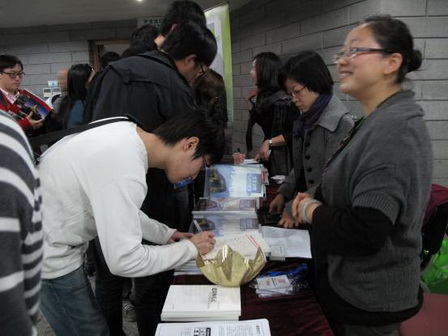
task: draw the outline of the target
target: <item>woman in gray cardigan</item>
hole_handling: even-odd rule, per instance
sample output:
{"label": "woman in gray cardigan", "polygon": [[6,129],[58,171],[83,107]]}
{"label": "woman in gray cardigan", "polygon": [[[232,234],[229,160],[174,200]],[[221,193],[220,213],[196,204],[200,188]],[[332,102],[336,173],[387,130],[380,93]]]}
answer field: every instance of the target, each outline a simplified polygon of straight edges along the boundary
{"label": "woman in gray cardigan", "polygon": [[396,335],[400,322],[417,313],[421,306],[422,296],[419,286],[421,241],[421,228],[424,212],[430,191],[432,168],[432,155],[430,139],[423,119],[423,110],[415,103],[413,92],[404,90],[401,85],[407,73],[418,69],[422,63],[421,53],[413,49],[413,40],[408,28],[403,22],[388,16],[374,16],[366,19],[349,33],[342,49],[335,57],[341,85],[341,90],[359,100],[363,104],[364,116],[356,125],[344,144],[330,160],[325,169],[321,185],[313,196],[299,193],[293,203],[293,214],[299,222],[311,223],[311,237],[313,258],[315,265],[315,290],[320,303],[334,329],[336,335]]}
{"label": "woman in gray cardigan", "polygon": [[[292,97],[292,101],[300,111],[300,118],[293,123],[293,169],[280,187],[277,195],[270,205],[270,213],[281,213],[286,202],[293,199],[297,191],[302,192],[306,191],[312,194],[320,181],[325,163],[337,148],[354,124],[347,109],[333,93],[333,82],[329,70],[320,56],[315,51],[304,51],[289,59],[282,70],[282,75],[285,80],[285,86]],[[280,225],[290,228],[298,224],[291,219],[289,211],[283,210]]]}

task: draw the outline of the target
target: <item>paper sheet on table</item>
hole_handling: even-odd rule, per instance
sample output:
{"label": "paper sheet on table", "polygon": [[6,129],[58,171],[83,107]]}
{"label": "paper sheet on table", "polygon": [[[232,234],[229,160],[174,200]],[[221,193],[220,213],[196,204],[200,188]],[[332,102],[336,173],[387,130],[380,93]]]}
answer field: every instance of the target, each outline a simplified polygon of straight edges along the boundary
{"label": "paper sheet on table", "polygon": [[158,325],[155,336],[195,336],[199,335],[216,336],[271,336],[268,319],[255,319],[257,320],[237,321],[226,322],[220,321],[181,323],[162,323]]}
{"label": "paper sheet on table", "polygon": [[252,164],[259,164],[259,161],[258,161],[254,159],[245,159],[242,163],[243,165]]}
{"label": "paper sheet on table", "polygon": [[241,256],[249,258],[254,259],[258,249],[260,247],[265,254],[270,252],[270,246],[268,242],[264,240],[262,236],[258,231],[250,230],[249,232],[238,234],[230,234],[223,236],[219,237],[215,237],[216,243],[212,251],[211,251],[204,256],[205,259],[213,259],[217,254],[219,250],[222,246],[227,245],[237,252],[241,254]]}
{"label": "paper sheet on table", "polygon": [[307,230],[287,229],[268,226],[262,226],[262,234],[264,239],[270,246],[279,245],[283,245],[285,248],[285,257],[289,257],[312,258],[311,254],[310,239],[309,233]]}

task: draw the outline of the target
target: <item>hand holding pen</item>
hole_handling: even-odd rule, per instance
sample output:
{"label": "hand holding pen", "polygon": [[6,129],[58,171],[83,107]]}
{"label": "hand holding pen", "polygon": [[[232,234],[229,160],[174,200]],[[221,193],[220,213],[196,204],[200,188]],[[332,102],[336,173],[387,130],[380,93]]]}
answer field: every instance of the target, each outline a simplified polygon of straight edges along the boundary
{"label": "hand holding pen", "polygon": [[208,231],[202,231],[204,232],[199,232],[199,233],[192,236],[190,240],[195,246],[200,254],[206,254],[211,251],[214,247],[216,240],[214,239],[214,235],[212,232]]}
{"label": "hand holding pen", "polygon": [[246,155],[243,153],[241,153],[240,148],[237,148],[237,153],[232,153],[234,164],[242,164],[246,158]]}

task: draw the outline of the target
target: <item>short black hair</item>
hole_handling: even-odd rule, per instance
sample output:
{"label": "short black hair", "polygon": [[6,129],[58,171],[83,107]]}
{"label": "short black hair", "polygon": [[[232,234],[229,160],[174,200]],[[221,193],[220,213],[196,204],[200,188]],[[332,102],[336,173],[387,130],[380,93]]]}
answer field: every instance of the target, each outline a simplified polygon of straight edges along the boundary
{"label": "short black hair", "polygon": [[192,111],[175,117],[169,120],[152,132],[161,139],[166,145],[173,146],[182,139],[193,137],[197,137],[199,142],[194,155],[194,159],[208,155],[210,158],[209,164],[213,164],[219,162],[223,156],[225,148],[225,127],[220,123],[215,121],[209,117],[207,111],[199,108]]}
{"label": "short black hair", "polygon": [[254,58],[255,64],[255,68],[257,83],[256,83],[259,94],[264,95],[269,95],[276,92],[280,90],[279,77],[279,73],[282,65],[279,57],[275,53],[269,52],[262,52],[264,53],[257,54]]}
{"label": "short black hair", "polygon": [[314,51],[302,51],[288,60],[282,70],[282,76],[283,80],[291,79],[305,86],[309,90],[321,94],[332,94],[333,90],[333,80],[329,71],[328,68],[319,54]]}
{"label": "short black hair", "polygon": [[198,60],[207,66],[210,66],[216,56],[217,48],[216,40],[212,32],[207,28],[190,21],[179,25],[174,31],[170,33],[160,48],[167,53],[175,60],[180,60],[185,58],[190,55],[196,55]]}
{"label": "short black hair", "polygon": [[131,41],[130,45],[133,46],[138,45],[142,45],[146,47],[148,51],[157,49],[157,45],[154,41],[158,35],[158,31],[156,27],[150,24],[145,24],[140,27],[136,28],[133,32],[131,37]]}
{"label": "short black hair", "polygon": [[15,67],[18,63],[21,68],[23,71],[23,65],[20,59],[17,57],[13,55],[6,54],[2,54],[1,56],[0,54],[0,70],[1,72],[5,70],[6,69]]}
{"label": "short black hair", "polygon": [[199,5],[194,2],[190,1],[176,1],[171,4],[166,13],[161,24],[160,29],[160,35],[167,36],[170,32],[174,24],[178,25],[190,21],[192,21],[206,28],[206,19],[204,13],[202,9]]}
{"label": "short black hair", "polygon": [[120,55],[117,53],[112,51],[108,51],[110,52],[107,52],[100,57],[100,65],[102,69],[106,68],[109,63],[116,61],[120,58]]}

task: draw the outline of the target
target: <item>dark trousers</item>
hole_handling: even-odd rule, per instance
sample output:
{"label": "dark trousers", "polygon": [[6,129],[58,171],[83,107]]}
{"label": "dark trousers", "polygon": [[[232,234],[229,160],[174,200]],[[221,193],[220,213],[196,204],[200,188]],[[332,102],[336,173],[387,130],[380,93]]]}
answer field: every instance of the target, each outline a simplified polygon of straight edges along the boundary
{"label": "dark trousers", "polygon": [[173,271],[167,271],[146,277],[136,278],[134,279],[135,287],[135,306],[137,319],[137,323],[140,336],[154,336],[157,326],[157,324],[161,322],[160,317],[168,290],[173,281]]}

